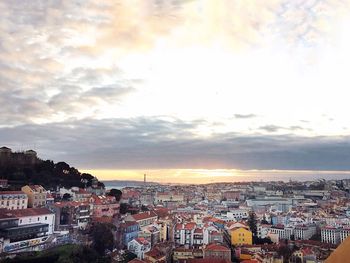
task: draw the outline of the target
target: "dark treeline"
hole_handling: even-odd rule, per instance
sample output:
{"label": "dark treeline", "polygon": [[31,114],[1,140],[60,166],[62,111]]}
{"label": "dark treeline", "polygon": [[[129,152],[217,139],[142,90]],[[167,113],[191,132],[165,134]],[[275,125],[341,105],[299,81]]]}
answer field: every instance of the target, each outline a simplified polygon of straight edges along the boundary
{"label": "dark treeline", "polygon": [[[63,162],[54,163],[53,161],[49,160],[44,161],[42,160],[34,164],[22,165],[14,163],[4,164],[0,165],[0,179],[8,179],[10,185],[13,187],[19,186],[25,184],[39,184],[43,186],[47,189],[54,189],[58,186],[67,187],[69,188],[74,186],[79,187],[85,187],[91,186],[94,178],[91,174],[84,173],[80,173],[77,169],[68,165],[67,163]],[[98,182],[99,185],[103,185],[104,183]]]}

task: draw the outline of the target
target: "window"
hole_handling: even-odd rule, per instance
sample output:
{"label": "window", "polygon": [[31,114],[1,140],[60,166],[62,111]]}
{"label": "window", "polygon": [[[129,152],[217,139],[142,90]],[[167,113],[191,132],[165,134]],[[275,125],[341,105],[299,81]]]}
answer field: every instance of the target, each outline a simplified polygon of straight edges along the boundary
{"label": "window", "polygon": [[47,220],[47,216],[45,216],[45,220]]}

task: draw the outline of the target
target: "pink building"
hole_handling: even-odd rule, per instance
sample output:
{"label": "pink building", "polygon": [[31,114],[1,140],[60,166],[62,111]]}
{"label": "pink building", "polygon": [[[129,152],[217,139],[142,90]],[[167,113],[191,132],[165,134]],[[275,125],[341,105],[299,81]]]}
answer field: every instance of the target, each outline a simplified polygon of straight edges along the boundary
{"label": "pink building", "polygon": [[115,215],[119,214],[119,209],[120,205],[119,204],[113,196],[100,196],[92,195],[90,199],[90,203],[92,203],[93,207],[93,217],[112,217]]}

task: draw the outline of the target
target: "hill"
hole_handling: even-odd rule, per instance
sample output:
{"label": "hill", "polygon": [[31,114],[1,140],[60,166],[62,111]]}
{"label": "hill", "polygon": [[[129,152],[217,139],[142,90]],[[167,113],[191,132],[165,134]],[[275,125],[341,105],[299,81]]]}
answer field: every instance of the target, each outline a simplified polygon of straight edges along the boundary
{"label": "hill", "polygon": [[[69,188],[74,186],[78,187],[91,186],[93,182],[97,179],[90,174],[85,173],[81,173],[75,168],[64,162],[55,163],[50,160],[42,160],[36,156],[36,152],[31,150],[24,152],[12,152],[8,147],[2,147],[0,150],[0,179],[8,179],[10,185],[14,188],[27,184],[39,184],[43,186],[47,189],[56,189],[57,186],[69,187]],[[104,186],[102,182],[98,182],[99,186]]]}

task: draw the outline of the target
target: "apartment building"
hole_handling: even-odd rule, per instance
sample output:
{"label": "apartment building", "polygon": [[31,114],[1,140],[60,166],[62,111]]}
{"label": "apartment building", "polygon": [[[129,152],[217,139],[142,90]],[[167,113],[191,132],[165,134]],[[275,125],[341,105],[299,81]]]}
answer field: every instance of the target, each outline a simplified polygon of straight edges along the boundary
{"label": "apartment building", "polygon": [[133,221],[137,222],[140,226],[141,228],[147,226],[154,224],[158,218],[157,214],[155,212],[151,211],[146,211],[148,212],[138,213],[140,214],[128,215],[125,219],[125,221]]}
{"label": "apartment building", "polygon": [[9,210],[26,209],[28,206],[28,196],[22,191],[3,191],[1,192],[0,193],[0,208],[3,208]]}
{"label": "apartment building", "polygon": [[22,191],[28,195],[28,207],[32,208],[45,207],[46,205],[47,191],[40,185],[26,185],[21,188]]}
{"label": "apartment building", "polygon": [[53,234],[54,230],[55,214],[46,208],[29,208],[25,209],[13,210],[9,211],[4,209],[0,211],[0,235],[3,239],[0,245],[0,252],[13,253],[17,252],[34,250],[39,245],[44,243]]}
{"label": "apartment building", "polygon": [[327,226],[322,228],[321,229],[321,241],[325,243],[338,244],[339,244],[341,240],[340,233],[340,229],[336,227]]}
{"label": "apartment building", "polygon": [[55,223],[56,229],[65,230],[71,227],[85,229],[88,224],[91,220],[92,211],[90,204],[86,202],[67,201],[65,202],[57,202],[50,206],[50,208],[56,215],[56,219]]}

